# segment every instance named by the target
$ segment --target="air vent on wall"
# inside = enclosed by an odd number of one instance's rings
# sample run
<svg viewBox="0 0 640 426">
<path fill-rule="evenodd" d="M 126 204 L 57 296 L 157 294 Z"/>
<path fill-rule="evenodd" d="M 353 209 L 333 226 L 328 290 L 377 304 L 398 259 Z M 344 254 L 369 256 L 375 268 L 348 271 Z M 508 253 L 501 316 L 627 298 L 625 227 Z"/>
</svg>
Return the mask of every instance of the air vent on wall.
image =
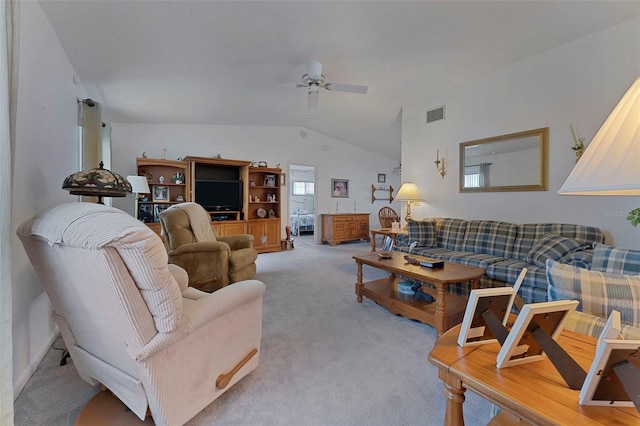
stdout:
<svg viewBox="0 0 640 426">
<path fill-rule="evenodd" d="M 445 106 L 443 106 L 427 111 L 426 116 L 426 122 L 427 124 L 435 121 L 443 120 L 444 118 L 445 110 Z"/>
</svg>

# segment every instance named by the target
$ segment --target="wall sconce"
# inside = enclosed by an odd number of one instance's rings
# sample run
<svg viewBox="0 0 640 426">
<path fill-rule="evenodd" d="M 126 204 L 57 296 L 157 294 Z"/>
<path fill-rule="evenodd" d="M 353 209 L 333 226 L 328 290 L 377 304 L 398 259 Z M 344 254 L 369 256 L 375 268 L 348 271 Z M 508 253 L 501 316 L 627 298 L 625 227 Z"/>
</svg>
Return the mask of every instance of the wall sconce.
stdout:
<svg viewBox="0 0 640 426">
<path fill-rule="evenodd" d="M 584 143 L 585 139 L 583 138 L 576 138 L 576 137 L 572 123 L 570 126 L 572 134 L 574 140 L 574 144 L 571 148 L 575 151 L 576 155 L 576 163 L 577 163 L 583 154 L 585 149 Z"/>
<path fill-rule="evenodd" d="M 437 154 L 436 159 L 434 162 L 436 166 L 436 168 L 443 180 L 446 173 L 446 158 L 444 157 L 440 158 L 439 155 L 439 150 L 437 150 Z"/>
</svg>

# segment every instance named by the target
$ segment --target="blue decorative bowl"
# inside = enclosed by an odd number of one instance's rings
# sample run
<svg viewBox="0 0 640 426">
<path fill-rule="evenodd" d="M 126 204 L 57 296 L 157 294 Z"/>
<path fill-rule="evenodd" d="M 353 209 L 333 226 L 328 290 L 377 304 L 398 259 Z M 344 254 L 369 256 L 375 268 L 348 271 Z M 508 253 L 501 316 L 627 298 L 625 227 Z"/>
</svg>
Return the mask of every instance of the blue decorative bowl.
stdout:
<svg viewBox="0 0 640 426">
<path fill-rule="evenodd" d="M 404 294 L 410 295 L 414 295 L 415 293 L 412 289 L 413 282 L 402 280 L 397 282 L 398 288 L 398 292 Z"/>
</svg>

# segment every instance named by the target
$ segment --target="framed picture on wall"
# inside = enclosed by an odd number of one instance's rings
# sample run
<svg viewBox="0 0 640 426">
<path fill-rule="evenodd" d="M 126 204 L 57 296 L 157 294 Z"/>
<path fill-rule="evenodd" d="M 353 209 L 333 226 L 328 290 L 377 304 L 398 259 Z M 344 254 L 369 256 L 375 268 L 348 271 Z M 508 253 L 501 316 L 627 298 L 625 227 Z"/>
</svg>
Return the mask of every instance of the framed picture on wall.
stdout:
<svg viewBox="0 0 640 426">
<path fill-rule="evenodd" d="M 331 185 L 332 197 L 337 198 L 349 198 L 349 181 L 344 179 L 331 179 Z"/>
<path fill-rule="evenodd" d="M 378 175 L 378 183 L 386 183 L 386 174 L 380 173 Z"/>
</svg>

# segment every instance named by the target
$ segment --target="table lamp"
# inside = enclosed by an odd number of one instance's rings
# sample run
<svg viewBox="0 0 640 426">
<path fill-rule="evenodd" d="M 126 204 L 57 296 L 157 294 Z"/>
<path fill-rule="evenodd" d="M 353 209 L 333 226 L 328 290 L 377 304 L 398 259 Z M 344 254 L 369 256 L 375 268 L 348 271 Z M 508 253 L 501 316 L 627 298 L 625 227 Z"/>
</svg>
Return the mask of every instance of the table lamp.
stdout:
<svg viewBox="0 0 640 426">
<path fill-rule="evenodd" d="M 147 178 L 144 176 L 129 175 L 126 179 L 131 185 L 132 191 L 135 195 L 135 202 L 134 217 L 138 218 L 138 210 L 140 194 L 150 194 L 150 190 Z"/>
<path fill-rule="evenodd" d="M 559 194 L 574 195 L 633 196 L 640 196 L 640 77 L 638 77 L 618 103 L 594 137 L 558 192 Z M 638 224 L 638 217 L 640 209 L 634 209 L 635 217 L 632 212 L 628 218 L 634 226 Z"/>
<path fill-rule="evenodd" d="M 411 203 L 423 200 L 422 196 L 416 184 L 412 182 L 404 182 L 401 186 L 398 192 L 395 197 L 396 200 L 407 201 L 407 208 L 405 218 L 405 227 L 409 226 L 408 225 L 408 221 L 412 219 L 411 212 Z"/>
</svg>

